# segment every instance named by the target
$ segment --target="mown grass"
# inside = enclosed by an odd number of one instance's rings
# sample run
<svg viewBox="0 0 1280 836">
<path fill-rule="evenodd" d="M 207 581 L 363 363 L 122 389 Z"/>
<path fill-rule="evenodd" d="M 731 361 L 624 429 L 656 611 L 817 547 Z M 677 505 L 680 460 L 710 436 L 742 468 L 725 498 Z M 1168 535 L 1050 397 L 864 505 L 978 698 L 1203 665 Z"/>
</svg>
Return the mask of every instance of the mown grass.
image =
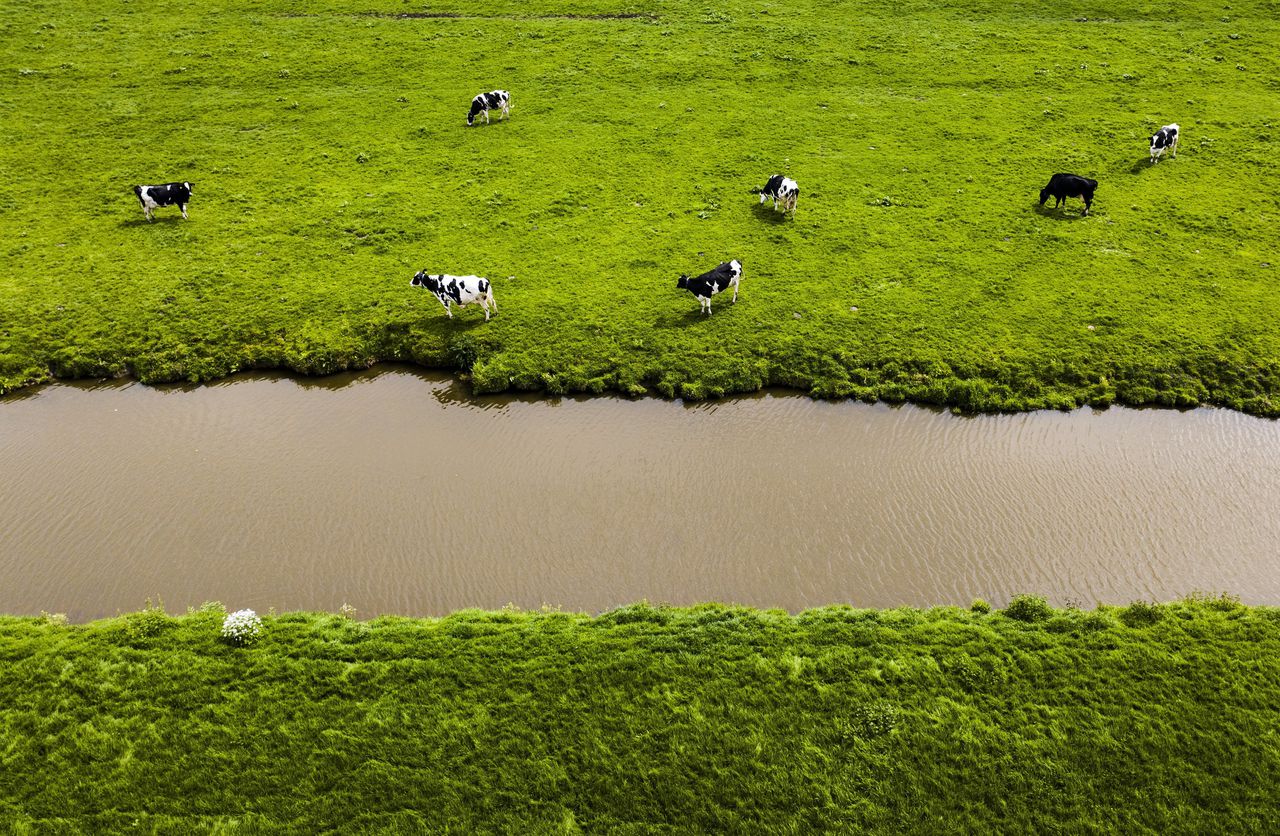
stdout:
<svg viewBox="0 0 1280 836">
<path fill-rule="evenodd" d="M 1033 599 L 1016 599 L 1006 611 L 823 608 L 798 614 L 709 605 L 683 609 L 634 605 L 593 617 L 555 612 L 460 612 L 443 619 L 380 618 L 368 623 L 314 612 L 268 616 L 259 642 L 238 648 L 219 639 L 222 611 L 215 605 L 174 619 L 155 609 L 79 626 L 38 618 L 0 618 L 0 821 L 14 832 L 582 832 L 1263 833 L 1280 829 L 1280 745 L 1274 725 L 1280 697 L 1280 617 L 1276 609 L 1245 607 L 1228 598 L 1198 598 L 1172 604 L 1054 610 Z"/>
<path fill-rule="evenodd" d="M 1280 311 L 1275 106 L 1280 89 L 1280 31 L 1272 3 L 1013 2 L 686 2 L 456 0 L 443 7 L 379 0 L 363 4 L 253 0 L 209 4 L 5 0 L 0 25 L 0 220 L 0 391 L 58 377 L 134 374 L 145 381 L 208 380 L 246 368 L 281 367 L 317 374 L 394 359 L 469 370 L 475 390 L 607 391 L 705 397 L 781 383 L 822 395 L 936 402 L 977 410 L 1111 404 L 1221 404 L 1265 415 L 1280 415 Z M 408 278 L 419 268 L 493 278 L 501 314 L 486 325 L 475 308 L 450 321 Z M 674 279 L 736 256 L 745 266 L 741 300 L 704 319 Z M 1092 215 L 1038 211 L 1037 190 L 1058 170 L 1101 181 Z M 171 208 L 147 225 L 129 186 L 177 179 L 196 183 L 189 222 Z M 749 190 L 780 170 L 800 181 L 802 195 L 794 223 L 761 210 Z M 497 86 L 513 91 L 512 120 L 468 131 L 463 118 L 471 95 Z M 1184 127 L 1178 160 L 1147 164 L 1146 136 L 1172 120 Z"/>
</svg>

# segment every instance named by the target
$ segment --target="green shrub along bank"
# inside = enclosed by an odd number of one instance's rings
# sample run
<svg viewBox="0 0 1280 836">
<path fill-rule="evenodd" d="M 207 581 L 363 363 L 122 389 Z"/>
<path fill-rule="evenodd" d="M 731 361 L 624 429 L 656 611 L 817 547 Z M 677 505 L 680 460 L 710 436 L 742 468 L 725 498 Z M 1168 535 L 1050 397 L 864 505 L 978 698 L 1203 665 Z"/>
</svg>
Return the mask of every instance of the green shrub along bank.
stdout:
<svg viewBox="0 0 1280 836">
<path fill-rule="evenodd" d="M 475 390 L 609 391 L 699 398 L 784 384 L 824 396 L 912 400 L 986 411 L 1110 404 L 1220 404 L 1264 415 L 1280 415 L 1279 160 L 1274 151 L 1280 28 L 1272 3 L 1191 1 L 1174 7 L 1126 0 L 1017 2 L 725 2 L 585 0 L 458 0 L 428 9 L 405 0 L 190 3 L 54 0 L 7 4 L 0 28 L 0 220 L 0 392 L 58 377 L 134 375 L 146 382 L 211 380 L 244 369 L 279 367 L 317 375 L 391 359 L 466 371 Z M 408 282 L 421 269 L 491 278 L 500 312 L 487 324 L 475 306 L 448 320 L 437 301 Z M 717 296 L 710 318 L 674 280 L 736 257 L 745 265 L 739 304 Z M 1059 170 L 1100 180 L 1093 212 L 1039 210 L 1038 190 Z M 188 222 L 170 207 L 146 224 L 130 186 L 173 180 L 195 183 Z M 470 130 L 463 125 L 471 96 L 496 87 L 512 91 L 511 119 Z M 750 193 L 779 171 L 800 182 L 799 211 L 785 221 Z M 1183 127 L 1177 159 L 1148 162 L 1148 135 L 1174 120 Z"/>
<path fill-rule="evenodd" d="M 861 610 L 832 606 L 796 614 L 713 605 L 676 609 L 636 604 L 593 617 L 559 612 L 462 611 L 440 620 L 296 613 L 254 619 L 245 612 L 223 638 L 224 611 L 216 604 L 173 618 L 158 607 L 80 626 L 54 617 L 0 619 L 0 822 L 13 832 L 295 832 L 1042 833 L 1046 832 L 1259 833 L 1280 831 L 1280 609 L 1242 606 L 1228 597 L 1083 610 L 1050 608 L 1039 598 L 1021 597 L 1005 608 Z"/>
</svg>

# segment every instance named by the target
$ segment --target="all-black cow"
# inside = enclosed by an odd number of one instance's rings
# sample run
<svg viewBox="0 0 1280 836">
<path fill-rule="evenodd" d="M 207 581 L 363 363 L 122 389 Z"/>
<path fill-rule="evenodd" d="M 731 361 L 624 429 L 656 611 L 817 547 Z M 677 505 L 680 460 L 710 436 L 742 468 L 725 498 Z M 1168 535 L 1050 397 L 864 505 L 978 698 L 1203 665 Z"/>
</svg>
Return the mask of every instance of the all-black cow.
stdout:
<svg viewBox="0 0 1280 836">
<path fill-rule="evenodd" d="M 510 109 L 510 95 L 508 91 L 500 90 L 495 90 L 490 92 L 478 94 L 473 98 L 467 120 L 467 126 L 473 126 L 477 116 L 483 116 L 485 124 L 489 123 L 489 110 L 499 110 L 502 118 L 508 117 Z"/>
<path fill-rule="evenodd" d="M 1150 152 L 1152 165 L 1157 163 L 1160 156 L 1167 151 L 1171 153 L 1171 158 L 1176 158 L 1176 151 L 1179 135 L 1179 126 L 1175 123 L 1163 127 L 1151 137 Z"/>
<path fill-rule="evenodd" d="M 192 184 L 188 182 L 154 185 L 137 185 L 133 189 L 139 200 L 148 221 L 153 220 L 153 211 L 157 208 L 163 206 L 178 205 L 185 220 L 188 216 L 186 207 L 192 193 Z"/>
<path fill-rule="evenodd" d="M 1055 197 L 1055 209 L 1059 207 L 1067 197 L 1082 199 L 1085 207 L 1082 216 L 1087 216 L 1098 184 L 1095 180 L 1072 174 L 1058 173 L 1053 175 L 1050 181 L 1040 192 L 1040 206 L 1043 206 L 1049 197 Z"/>
<path fill-rule="evenodd" d="M 700 310 L 711 315 L 711 297 L 731 286 L 734 288 L 733 303 L 737 300 L 742 264 L 735 259 L 727 263 L 722 263 L 712 270 L 693 279 L 684 274 L 678 279 L 677 288 L 690 290 L 700 302 Z"/>
</svg>

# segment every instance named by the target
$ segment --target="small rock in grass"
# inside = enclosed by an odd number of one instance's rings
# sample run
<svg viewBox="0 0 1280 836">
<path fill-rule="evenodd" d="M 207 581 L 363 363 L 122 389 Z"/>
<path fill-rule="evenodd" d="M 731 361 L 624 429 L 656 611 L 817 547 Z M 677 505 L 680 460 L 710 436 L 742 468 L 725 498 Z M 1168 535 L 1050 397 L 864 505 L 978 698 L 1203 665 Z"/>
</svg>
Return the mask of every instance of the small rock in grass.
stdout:
<svg viewBox="0 0 1280 836">
<path fill-rule="evenodd" d="M 798 312 L 794 312 L 793 314 L 793 318 L 796 319 L 801 319 L 802 315 Z"/>
<path fill-rule="evenodd" d="M 860 309 L 856 306 L 852 306 L 850 309 L 851 312 L 856 312 Z"/>
</svg>

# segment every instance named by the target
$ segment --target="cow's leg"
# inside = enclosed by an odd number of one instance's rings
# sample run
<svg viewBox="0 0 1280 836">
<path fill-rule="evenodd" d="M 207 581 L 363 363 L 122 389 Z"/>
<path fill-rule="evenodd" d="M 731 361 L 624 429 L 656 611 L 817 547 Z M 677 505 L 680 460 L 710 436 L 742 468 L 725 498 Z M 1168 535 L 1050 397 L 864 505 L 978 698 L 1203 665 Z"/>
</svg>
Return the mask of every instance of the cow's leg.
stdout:
<svg viewBox="0 0 1280 836">
<path fill-rule="evenodd" d="M 738 297 L 738 293 L 739 285 L 736 281 L 734 284 L 734 293 L 732 301 L 735 305 Z"/>
<path fill-rule="evenodd" d="M 490 313 L 488 303 L 483 297 L 479 300 L 485 315 L 485 321 L 489 321 L 490 317 Z"/>
<path fill-rule="evenodd" d="M 184 220 L 188 218 L 187 211 L 185 202 L 184 204 L 179 204 L 182 216 Z"/>
<path fill-rule="evenodd" d="M 448 317 L 452 318 L 449 301 L 446 299 L 441 299 L 442 304 L 445 310 Z"/>
<path fill-rule="evenodd" d="M 1177 137 L 1175 137 L 1169 149 L 1173 158 L 1176 158 L 1176 151 L 1178 142 Z"/>
<path fill-rule="evenodd" d="M 491 304 L 495 313 L 496 313 L 497 309 L 496 303 L 496 299 L 490 291 L 488 298 L 489 303 Z"/>
</svg>

